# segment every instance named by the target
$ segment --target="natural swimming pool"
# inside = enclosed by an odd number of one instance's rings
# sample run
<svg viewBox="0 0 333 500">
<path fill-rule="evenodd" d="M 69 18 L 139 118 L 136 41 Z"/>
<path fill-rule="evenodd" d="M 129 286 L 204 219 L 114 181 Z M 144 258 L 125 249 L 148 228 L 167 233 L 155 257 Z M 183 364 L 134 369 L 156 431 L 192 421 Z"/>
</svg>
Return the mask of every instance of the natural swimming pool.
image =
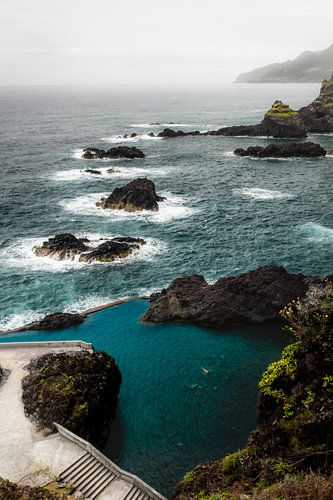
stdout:
<svg viewBox="0 0 333 500">
<path fill-rule="evenodd" d="M 261 374 L 269 363 L 278 358 L 286 339 L 276 326 L 268 325 L 259 328 L 235 329 L 223 332 L 218 332 L 186 324 L 159 324 L 153 325 L 141 323 L 140 318 L 147 307 L 147 301 L 139 300 L 122 304 L 90 315 L 82 326 L 54 332 L 45 331 L 6 335 L 0 338 L 0 342 L 48 340 L 84 340 L 92 343 L 96 349 L 104 349 L 116 359 L 123 377 L 118 406 L 118 413 L 108 442 L 104 451 L 118 464 L 139 476 L 165 495 L 169 495 L 184 473 L 199 463 L 219 457 L 244 445 L 248 434 L 255 424 L 257 384 Z"/>
</svg>

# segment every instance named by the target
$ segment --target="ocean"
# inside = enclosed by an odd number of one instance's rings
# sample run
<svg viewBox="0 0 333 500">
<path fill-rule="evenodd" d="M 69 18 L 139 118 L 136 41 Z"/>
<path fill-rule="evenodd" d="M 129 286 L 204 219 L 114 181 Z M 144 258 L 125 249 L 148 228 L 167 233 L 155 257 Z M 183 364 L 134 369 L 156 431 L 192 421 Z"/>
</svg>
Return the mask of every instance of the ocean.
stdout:
<svg viewBox="0 0 333 500">
<path fill-rule="evenodd" d="M 232 153 L 235 148 L 269 144 L 274 140 L 265 138 L 189 137 L 170 140 L 149 138 L 149 131 L 158 132 L 173 122 L 172 128 L 187 130 L 210 130 L 226 125 L 257 123 L 275 99 L 282 99 L 294 108 L 307 104 L 319 93 L 319 85 L 240 85 L 181 87 L 34 87 L 0 88 L 1 135 L 0 264 L 0 329 L 14 328 L 55 311 L 79 311 L 123 297 L 148 294 L 168 285 L 175 277 L 196 273 L 203 274 L 210 283 L 222 276 L 234 275 L 267 264 L 282 264 L 288 271 L 323 275 L 332 273 L 333 241 L 332 191 L 333 157 L 317 159 L 259 160 L 235 157 Z M 137 474 L 167 495 L 182 474 L 200 462 L 215 458 L 244 444 L 248 433 L 255 423 L 255 402 L 260 374 L 270 361 L 277 359 L 286 339 L 271 326 L 219 333 L 186 325 L 142 325 L 139 318 L 147 306 L 142 300 L 95 314 L 78 329 L 54 333 L 29 333 L 0 340 L 78 338 L 89 340 L 115 357 L 124 376 L 117 418 L 106 451 L 119 464 Z M 64 231 L 94 239 L 119 235 L 142 237 L 148 242 L 135 254 L 119 262 L 100 264 L 65 262 L 34 256 L 32 246 Z M 155 181 L 157 193 L 167 197 L 157 213 L 128 213 L 106 211 L 95 206 L 95 201 L 117 187 L 143 175 Z M 139 147 L 147 154 L 143 160 L 81 160 L 82 147 L 93 146 L 106 148 L 122 143 Z M 333 150 L 333 134 L 308 137 L 329 150 Z M 124 143 L 117 136 L 137 132 L 139 137 Z M 100 169 L 103 175 L 93 176 L 82 171 L 87 168 Z M 111 166 L 120 171 L 110 175 L 105 171 Z M 203 376 L 202 367 L 212 370 Z"/>
</svg>

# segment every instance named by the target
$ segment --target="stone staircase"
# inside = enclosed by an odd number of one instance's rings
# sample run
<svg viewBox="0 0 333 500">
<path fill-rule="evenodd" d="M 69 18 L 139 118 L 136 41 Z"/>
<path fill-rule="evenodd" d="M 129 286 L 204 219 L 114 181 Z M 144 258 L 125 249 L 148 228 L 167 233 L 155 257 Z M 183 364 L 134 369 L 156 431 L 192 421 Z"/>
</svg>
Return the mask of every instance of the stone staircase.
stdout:
<svg viewBox="0 0 333 500">
<path fill-rule="evenodd" d="M 85 452 L 78 460 L 72 464 L 59 475 L 59 481 L 71 484 L 75 489 L 75 491 L 80 492 L 85 499 L 95 499 L 117 476 L 92 455 L 88 452 Z"/>
</svg>

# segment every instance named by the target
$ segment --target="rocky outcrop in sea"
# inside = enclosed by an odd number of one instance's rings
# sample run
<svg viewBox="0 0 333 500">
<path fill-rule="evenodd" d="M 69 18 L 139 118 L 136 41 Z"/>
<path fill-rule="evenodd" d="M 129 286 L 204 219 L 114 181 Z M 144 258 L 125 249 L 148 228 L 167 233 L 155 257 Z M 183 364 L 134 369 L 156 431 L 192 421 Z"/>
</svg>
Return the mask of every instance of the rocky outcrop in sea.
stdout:
<svg viewBox="0 0 333 500">
<path fill-rule="evenodd" d="M 107 150 L 95 148 L 94 147 L 84 148 L 82 158 L 87 159 L 116 159 L 125 158 L 129 159 L 140 158 L 144 158 L 145 154 L 138 148 L 134 147 L 122 146 L 117 146 L 119 147 L 114 147 Z"/>
<path fill-rule="evenodd" d="M 42 319 L 38 321 L 30 323 L 19 328 L 14 331 L 40 330 L 58 330 L 68 328 L 74 326 L 78 326 L 84 322 L 84 317 L 80 314 L 75 313 L 71 313 L 55 312 L 47 315 Z"/>
<path fill-rule="evenodd" d="M 252 146 L 246 149 L 240 148 L 235 150 L 234 154 L 238 156 L 247 156 L 259 158 L 287 158 L 300 157 L 307 158 L 322 157 L 327 154 L 326 150 L 319 145 L 311 142 L 307 142 L 305 143 L 279 144 L 271 144 L 265 147 L 257 146 Z"/>
<path fill-rule="evenodd" d="M 77 258 L 79 262 L 84 262 L 88 263 L 97 262 L 112 262 L 116 259 L 123 258 L 128 256 L 145 244 L 144 240 L 140 238 L 126 237 L 116 237 L 105 241 L 97 246 L 93 246 L 89 239 L 85 238 L 77 238 L 70 233 L 66 233 L 57 235 L 45 242 L 40 246 L 33 247 L 33 251 L 37 256 L 46 257 L 53 257 L 59 260 L 73 260 Z"/>
<path fill-rule="evenodd" d="M 305 276 L 301 274 L 290 274 L 282 267 L 272 265 L 259 268 L 238 276 L 221 278 L 214 284 L 209 285 L 203 276 L 195 275 L 175 279 L 169 287 L 158 293 L 151 295 L 149 308 L 142 319 L 153 322 L 184 321 L 200 325 L 218 328 L 235 327 L 253 324 L 258 324 L 278 319 L 280 309 L 286 305 L 289 301 L 305 294 L 311 285 L 321 286 L 322 282 L 319 278 Z"/>
<path fill-rule="evenodd" d="M 141 178 L 134 180 L 124 186 L 115 189 L 109 197 L 103 198 L 95 204 L 104 209 L 121 209 L 130 212 L 146 210 L 153 211 L 158 211 L 159 207 L 158 203 L 164 201 L 165 198 L 157 195 L 155 185 L 152 181 L 146 178 Z"/>
<path fill-rule="evenodd" d="M 308 131 L 320 133 L 329 132 L 333 132 L 333 75 L 332 78 L 328 80 L 323 80 L 319 96 L 310 104 L 300 109 L 299 114 Z"/>
<path fill-rule="evenodd" d="M 113 358 L 103 351 L 90 352 L 81 351 L 68 353 L 50 353 L 34 359 L 28 365 L 29 374 L 22 381 L 23 392 L 22 396 L 25 412 L 36 424 L 39 430 L 46 429 L 55 430 L 53 423 L 59 423 L 84 439 L 98 446 L 103 446 L 109 434 L 111 425 L 114 418 L 116 405 L 121 382 L 121 374 Z"/>
</svg>

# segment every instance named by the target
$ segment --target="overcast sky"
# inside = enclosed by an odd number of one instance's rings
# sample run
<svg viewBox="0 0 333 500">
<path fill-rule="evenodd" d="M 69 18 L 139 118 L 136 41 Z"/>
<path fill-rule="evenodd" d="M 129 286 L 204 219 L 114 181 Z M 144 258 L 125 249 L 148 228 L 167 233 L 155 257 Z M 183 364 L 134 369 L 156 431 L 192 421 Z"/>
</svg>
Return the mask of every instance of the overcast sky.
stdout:
<svg viewBox="0 0 333 500">
<path fill-rule="evenodd" d="M 4 0 L 0 0 L 0 85 L 159 83 L 215 83 L 233 81 L 239 73 L 266 64 L 293 58 L 303 51 L 323 49 L 333 43 L 332 23 L 333 19 L 332 0 L 207 0 Z"/>
</svg>

